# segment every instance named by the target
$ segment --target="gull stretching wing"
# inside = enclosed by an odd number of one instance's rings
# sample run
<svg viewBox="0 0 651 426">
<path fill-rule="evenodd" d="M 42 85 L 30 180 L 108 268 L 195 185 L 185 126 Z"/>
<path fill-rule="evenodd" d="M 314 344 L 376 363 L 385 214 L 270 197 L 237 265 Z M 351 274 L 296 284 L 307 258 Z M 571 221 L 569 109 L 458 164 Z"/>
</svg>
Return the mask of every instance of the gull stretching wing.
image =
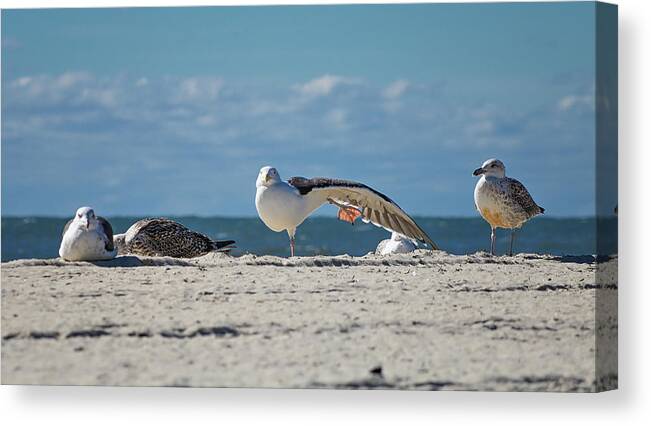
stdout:
<svg viewBox="0 0 651 426">
<path fill-rule="evenodd" d="M 338 218 L 352 224 L 360 216 L 363 221 L 372 223 L 387 230 L 401 234 L 414 241 L 428 244 L 434 249 L 439 249 L 428 235 L 417 225 L 415 221 L 387 196 L 362 183 L 338 179 L 293 177 L 287 182 L 283 181 L 275 168 L 267 166 L 260 170 L 256 183 L 256 206 L 260 219 L 272 230 L 278 232 L 286 231 L 289 235 L 291 256 L 294 255 L 296 229 L 313 212 L 324 204 L 330 203 L 339 207 Z"/>
</svg>

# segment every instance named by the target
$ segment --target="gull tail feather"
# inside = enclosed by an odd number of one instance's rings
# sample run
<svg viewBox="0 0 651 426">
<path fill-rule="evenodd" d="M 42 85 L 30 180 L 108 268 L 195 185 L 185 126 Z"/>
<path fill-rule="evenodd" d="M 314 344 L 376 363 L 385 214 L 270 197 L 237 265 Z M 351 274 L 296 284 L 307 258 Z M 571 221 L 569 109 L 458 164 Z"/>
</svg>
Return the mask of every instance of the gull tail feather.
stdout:
<svg viewBox="0 0 651 426">
<path fill-rule="evenodd" d="M 236 244 L 234 240 L 226 240 L 220 241 L 214 240 L 212 241 L 211 242 L 211 247 L 213 251 L 222 252 L 231 252 L 229 251 L 235 248 L 237 248 L 232 244 Z"/>
</svg>

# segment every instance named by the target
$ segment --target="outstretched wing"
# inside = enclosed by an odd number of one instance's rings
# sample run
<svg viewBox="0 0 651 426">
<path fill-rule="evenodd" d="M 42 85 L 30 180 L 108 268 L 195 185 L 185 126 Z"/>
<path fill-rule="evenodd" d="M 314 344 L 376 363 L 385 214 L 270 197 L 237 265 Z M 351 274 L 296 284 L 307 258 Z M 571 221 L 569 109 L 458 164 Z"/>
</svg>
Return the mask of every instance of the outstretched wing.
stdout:
<svg viewBox="0 0 651 426">
<path fill-rule="evenodd" d="M 104 218 L 99 216 L 97 218 L 102 228 L 104 233 L 107 237 L 105 248 L 109 252 L 114 250 L 113 232 L 112 227 L 108 221 Z"/>
<path fill-rule="evenodd" d="M 524 210 L 529 218 L 544 212 L 545 209 L 537 205 L 524 185 L 516 179 L 511 178 L 507 178 L 507 187 L 509 192 L 509 196 Z"/>
<path fill-rule="evenodd" d="M 363 221 L 372 223 L 389 231 L 394 231 L 414 240 L 429 244 L 434 250 L 439 248 L 411 217 L 404 212 L 395 202 L 385 195 L 362 183 L 344 180 L 324 178 L 315 178 L 309 179 L 301 177 L 293 177 L 287 182 L 297 189 L 301 195 L 308 197 L 313 196 L 323 200 L 358 209 L 361 214 Z"/>
</svg>

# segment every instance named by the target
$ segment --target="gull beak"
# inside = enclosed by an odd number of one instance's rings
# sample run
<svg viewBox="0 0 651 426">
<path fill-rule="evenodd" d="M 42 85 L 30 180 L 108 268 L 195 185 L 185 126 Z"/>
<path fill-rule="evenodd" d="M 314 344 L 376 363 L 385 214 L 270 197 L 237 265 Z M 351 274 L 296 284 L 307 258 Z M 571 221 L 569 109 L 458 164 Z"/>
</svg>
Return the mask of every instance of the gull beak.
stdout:
<svg viewBox="0 0 651 426">
<path fill-rule="evenodd" d="M 474 170 L 473 174 L 474 176 L 478 176 L 484 173 L 484 169 L 483 168 L 479 168 L 475 170 Z"/>
<path fill-rule="evenodd" d="M 268 183 L 270 179 L 269 174 L 266 174 L 264 178 L 264 182 L 267 183 Z"/>
</svg>

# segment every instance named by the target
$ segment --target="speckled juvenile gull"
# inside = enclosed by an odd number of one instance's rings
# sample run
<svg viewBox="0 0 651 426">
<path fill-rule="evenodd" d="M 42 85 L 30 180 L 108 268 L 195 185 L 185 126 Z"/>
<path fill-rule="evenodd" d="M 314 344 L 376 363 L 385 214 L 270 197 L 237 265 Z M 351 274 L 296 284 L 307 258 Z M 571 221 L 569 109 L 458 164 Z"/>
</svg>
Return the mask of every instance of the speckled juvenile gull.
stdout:
<svg viewBox="0 0 651 426">
<path fill-rule="evenodd" d="M 482 217 L 491 225 L 491 254 L 495 254 L 495 228 L 512 229 L 509 255 L 513 255 L 513 245 L 515 229 L 519 228 L 528 220 L 536 215 L 544 213 L 545 209 L 537 205 L 523 184 L 517 180 L 505 176 L 505 165 L 498 159 L 489 159 L 483 163 L 481 167 L 474 171 L 473 175 L 481 177 L 477 183 L 474 192 L 474 199 L 476 207 Z"/>
<path fill-rule="evenodd" d="M 75 217 L 66 223 L 63 232 L 62 241 L 59 250 L 59 255 L 64 259 L 68 261 L 87 261 L 106 260 L 114 258 L 117 253 L 113 243 L 113 232 L 110 223 L 105 219 L 95 215 L 94 210 L 89 207 L 81 207 L 76 212 Z"/>
<path fill-rule="evenodd" d="M 286 182 L 282 181 L 275 168 L 267 166 L 260 170 L 256 183 L 256 208 L 261 219 L 271 230 L 278 232 L 287 231 L 290 241 L 290 254 L 294 255 L 294 240 L 297 227 L 315 210 L 325 203 L 330 203 L 339 207 L 338 218 L 345 221 L 352 223 L 360 216 L 364 222 L 369 222 L 393 232 L 398 232 L 413 240 L 428 244 L 434 249 L 439 249 L 426 233 L 398 205 L 385 195 L 361 183 L 338 179 L 293 177 Z"/>
<path fill-rule="evenodd" d="M 140 220 L 134 224 L 123 234 L 116 235 L 114 239 L 120 255 L 129 254 L 144 256 L 165 256 L 179 258 L 190 258 L 204 255 L 213 251 L 229 251 L 235 242 L 231 240 L 223 241 L 215 241 L 204 235 L 188 229 L 182 224 L 166 218 L 150 218 Z"/>
</svg>

